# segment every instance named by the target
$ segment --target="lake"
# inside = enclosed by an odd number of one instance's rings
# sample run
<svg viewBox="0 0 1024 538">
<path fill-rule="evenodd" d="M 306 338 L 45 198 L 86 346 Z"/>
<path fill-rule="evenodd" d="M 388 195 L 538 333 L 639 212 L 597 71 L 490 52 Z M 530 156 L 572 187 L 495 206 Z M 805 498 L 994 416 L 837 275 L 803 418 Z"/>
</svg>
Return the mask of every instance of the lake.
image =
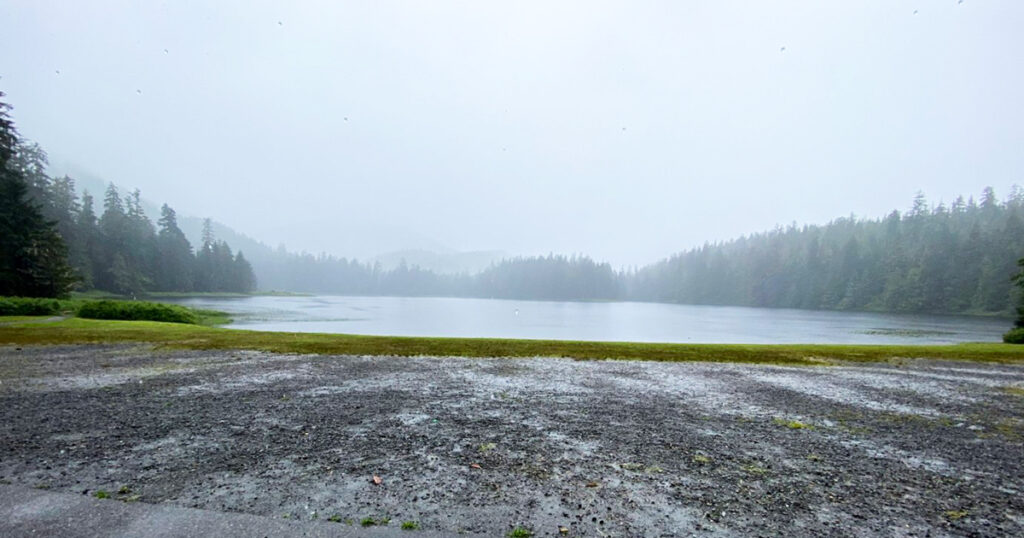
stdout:
<svg viewBox="0 0 1024 538">
<path fill-rule="evenodd" d="M 693 343 L 764 343 L 927 344 L 975 341 L 998 342 L 1012 324 L 1008 319 L 955 316 L 914 315 L 626 302 L 553 302 L 463 298 L 311 296 L 305 297 L 258 296 L 239 298 L 188 298 L 175 303 L 230 312 L 235 320 L 227 327 L 252 330 L 414 336 L 463 337 Z"/>
</svg>

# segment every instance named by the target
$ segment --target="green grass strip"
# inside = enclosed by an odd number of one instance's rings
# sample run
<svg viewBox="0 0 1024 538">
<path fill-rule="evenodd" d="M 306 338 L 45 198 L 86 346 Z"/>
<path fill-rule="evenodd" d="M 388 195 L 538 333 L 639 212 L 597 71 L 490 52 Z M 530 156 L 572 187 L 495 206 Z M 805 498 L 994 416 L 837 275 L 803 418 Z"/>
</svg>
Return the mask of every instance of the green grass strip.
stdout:
<svg viewBox="0 0 1024 538">
<path fill-rule="evenodd" d="M 167 348 L 204 350 L 239 349 L 287 353 L 419 356 L 504 357 L 561 357 L 579 359 L 609 359 L 683 362 L 688 361 L 819 365 L 842 361 L 870 362 L 917 358 L 1013 363 L 1024 362 L 1024 346 L 996 343 L 975 343 L 948 345 L 805 345 L 679 344 L 474 338 L 432 338 L 248 331 L 161 322 L 72 319 L 47 323 L 18 322 L 0 326 L 0 344 L 13 345 L 144 342 Z"/>
</svg>

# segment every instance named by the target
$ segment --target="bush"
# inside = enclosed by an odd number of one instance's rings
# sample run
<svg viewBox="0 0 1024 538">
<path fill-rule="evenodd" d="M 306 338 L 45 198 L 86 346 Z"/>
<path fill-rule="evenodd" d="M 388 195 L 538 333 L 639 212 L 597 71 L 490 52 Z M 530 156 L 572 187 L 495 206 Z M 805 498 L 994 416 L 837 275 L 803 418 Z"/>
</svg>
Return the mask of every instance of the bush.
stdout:
<svg viewBox="0 0 1024 538">
<path fill-rule="evenodd" d="M 70 303 L 60 301 L 56 299 L 42 298 L 12 297 L 0 297 L 0 316 L 23 316 L 46 315 L 55 315 L 60 314 L 63 309 L 70 309 Z"/>
<path fill-rule="evenodd" d="M 1017 328 L 1010 331 L 1003 335 L 1003 340 L 1005 343 L 1016 344 L 1024 344 L 1024 328 Z"/>
<path fill-rule="evenodd" d="M 83 303 L 76 314 L 81 318 L 112 320 L 153 321 L 178 323 L 197 324 L 199 320 L 198 316 L 191 310 L 181 306 L 159 303 L 136 301 L 123 301 L 102 300 Z"/>
</svg>

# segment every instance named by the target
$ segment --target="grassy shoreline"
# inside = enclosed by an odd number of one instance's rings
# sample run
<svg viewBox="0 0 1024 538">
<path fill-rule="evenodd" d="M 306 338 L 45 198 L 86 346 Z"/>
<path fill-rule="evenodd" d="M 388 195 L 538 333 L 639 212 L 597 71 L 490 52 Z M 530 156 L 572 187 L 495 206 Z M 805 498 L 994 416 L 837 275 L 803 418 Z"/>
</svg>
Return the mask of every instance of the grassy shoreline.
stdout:
<svg viewBox="0 0 1024 538">
<path fill-rule="evenodd" d="M 942 345 L 694 344 L 678 344 L 475 338 L 433 338 L 249 331 L 185 324 L 138 321 L 115 321 L 72 318 L 54 322 L 41 322 L 43 318 L 16 320 L 0 317 L 0 330 L 0 345 L 30 345 L 133 342 L 150 343 L 163 348 L 204 350 L 230 349 L 266 351 L 284 353 L 414 356 L 513 357 L 560 357 L 587 360 L 613 359 L 682 362 L 690 361 L 809 365 L 831 364 L 844 361 L 859 362 L 881 362 L 899 359 L 941 359 L 984 362 L 1024 363 L 1024 346 L 998 343 L 978 343 Z"/>
<path fill-rule="evenodd" d="M 71 299 L 101 299 L 124 300 L 197 299 L 247 298 L 254 297 L 309 297 L 313 294 L 282 291 L 263 291 L 246 293 L 228 292 L 162 292 L 158 291 L 142 293 L 135 297 L 97 290 L 91 290 L 86 292 L 71 292 Z"/>
</svg>

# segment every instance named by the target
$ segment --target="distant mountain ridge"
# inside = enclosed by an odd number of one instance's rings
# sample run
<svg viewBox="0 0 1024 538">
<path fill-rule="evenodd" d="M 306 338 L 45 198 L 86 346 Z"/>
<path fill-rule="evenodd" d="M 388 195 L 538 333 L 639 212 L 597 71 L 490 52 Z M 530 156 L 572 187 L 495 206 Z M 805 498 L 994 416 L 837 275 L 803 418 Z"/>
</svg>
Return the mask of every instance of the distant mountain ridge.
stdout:
<svg viewBox="0 0 1024 538">
<path fill-rule="evenodd" d="M 440 274 L 475 274 L 508 257 L 505 252 L 497 250 L 460 252 L 456 251 L 438 252 L 419 249 L 411 249 L 384 253 L 371 259 L 371 263 L 379 263 L 384 270 L 389 270 L 397 268 L 403 263 L 410 267 L 414 266 Z"/>
<path fill-rule="evenodd" d="M 507 257 L 503 251 L 475 251 L 463 252 L 452 250 L 431 242 L 435 248 L 405 249 L 386 252 L 368 259 L 368 265 L 378 264 L 381 269 L 387 271 L 399 268 L 403 264 L 440 274 L 476 274 Z M 253 266 L 260 289 L 284 289 L 290 281 L 282 276 L 280 266 L 291 258 L 304 255 L 296 251 L 289 251 L 285 245 L 273 247 L 214 219 L 210 219 L 214 235 L 220 240 L 227 242 L 235 252 L 242 251 Z M 67 175 L 75 179 L 78 194 L 87 191 L 95 198 L 98 212 L 102 212 L 102 196 L 110 183 L 70 163 L 64 162 L 57 165 L 51 164 L 48 171 L 54 177 Z M 193 246 L 202 244 L 203 217 L 188 216 L 186 208 L 178 217 L 179 227 Z M 155 223 L 159 219 L 161 205 L 148 200 L 143 195 L 141 203 L 147 216 Z M 130 186 L 118 185 L 123 195 L 133 190 Z"/>
</svg>

